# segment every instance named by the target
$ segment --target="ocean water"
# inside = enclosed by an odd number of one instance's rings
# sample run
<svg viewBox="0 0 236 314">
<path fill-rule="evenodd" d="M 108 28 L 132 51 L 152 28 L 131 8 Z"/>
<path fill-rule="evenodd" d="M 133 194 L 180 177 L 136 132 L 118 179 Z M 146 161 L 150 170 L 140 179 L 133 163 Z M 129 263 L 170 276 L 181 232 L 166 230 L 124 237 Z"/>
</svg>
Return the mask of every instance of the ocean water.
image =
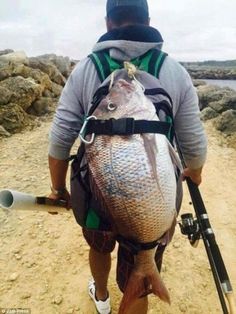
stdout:
<svg viewBox="0 0 236 314">
<path fill-rule="evenodd" d="M 207 84 L 212 85 L 216 85 L 222 87 L 229 87 L 235 90 L 236 90 L 236 80 L 214 80 L 206 79 L 208 80 L 204 80 Z"/>
</svg>

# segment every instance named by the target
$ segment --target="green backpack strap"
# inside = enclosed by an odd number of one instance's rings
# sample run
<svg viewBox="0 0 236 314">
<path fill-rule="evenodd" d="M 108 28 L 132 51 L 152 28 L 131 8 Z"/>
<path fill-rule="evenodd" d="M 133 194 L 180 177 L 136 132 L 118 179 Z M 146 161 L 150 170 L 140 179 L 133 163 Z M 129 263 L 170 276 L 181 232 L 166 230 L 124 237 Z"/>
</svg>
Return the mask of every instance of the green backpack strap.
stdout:
<svg viewBox="0 0 236 314">
<path fill-rule="evenodd" d="M 141 70 L 149 73 L 159 79 L 159 74 L 163 63 L 167 55 L 168 54 L 156 49 L 152 49 L 143 55 L 137 58 L 131 60 L 129 61 Z M 101 51 L 93 53 L 88 56 L 92 61 L 97 71 L 100 81 L 102 82 L 115 70 L 124 68 L 123 63 L 110 57 L 108 51 Z"/>
</svg>

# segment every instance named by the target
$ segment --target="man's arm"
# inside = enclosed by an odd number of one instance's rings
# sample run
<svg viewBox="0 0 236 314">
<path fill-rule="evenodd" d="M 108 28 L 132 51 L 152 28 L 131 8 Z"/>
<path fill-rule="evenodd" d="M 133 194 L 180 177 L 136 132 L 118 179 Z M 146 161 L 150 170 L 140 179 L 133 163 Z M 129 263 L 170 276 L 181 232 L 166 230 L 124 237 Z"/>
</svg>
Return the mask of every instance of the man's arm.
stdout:
<svg viewBox="0 0 236 314">
<path fill-rule="evenodd" d="M 67 207 L 70 208 L 70 195 L 66 187 L 66 178 L 68 167 L 68 161 L 64 160 L 55 159 L 49 155 L 48 162 L 49 160 L 49 166 L 51 178 L 52 185 L 51 188 L 51 193 L 48 198 L 55 199 L 62 199 L 66 201 L 67 201 Z"/>
<path fill-rule="evenodd" d="M 199 102 L 196 90 L 193 85 L 190 77 L 185 71 L 185 88 L 182 93 L 180 101 L 180 105 L 176 114 L 175 119 L 175 128 L 179 144 L 187 167 L 184 171 L 183 176 L 186 177 L 190 177 L 192 181 L 198 185 L 201 183 L 202 178 L 201 178 L 203 166 L 205 162 L 206 158 L 207 150 L 207 143 L 206 136 L 203 125 L 200 119 L 200 115 Z"/>
</svg>

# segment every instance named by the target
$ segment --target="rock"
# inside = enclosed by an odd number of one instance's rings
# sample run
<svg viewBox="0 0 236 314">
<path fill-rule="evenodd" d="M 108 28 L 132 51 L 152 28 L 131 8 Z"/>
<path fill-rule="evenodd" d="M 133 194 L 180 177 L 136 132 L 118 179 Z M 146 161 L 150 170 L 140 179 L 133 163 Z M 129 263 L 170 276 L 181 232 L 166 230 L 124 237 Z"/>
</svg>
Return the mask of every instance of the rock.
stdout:
<svg viewBox="0 0 236 314">
<path fill-rule="evenodd" d="M 29 292 L 25 292 L 21 297 L 21 299 L 27 299 L 31 297 L 31 293 Z"/>
<path fill-rule="evenodd" d="M 13 281 L 11 282 L 18 280 L 16 279 L 20 276 L 16 273 L 13 273 L 9 276 L 8 281 Z"/>
<path fill-rule="evenodd" d="M 38 116 L 40 116 L 50 112 L 52 109 L 51 110 L 49 109 L 53 107 L 53 101 L 51 98 L 45 97 L 41 97 L 40 99 L 35 101 L 27 110 L 27 113 Z"/>
<path fill-rule="evenodd" d="M 205 121 L 208 120 L 212 119 L 218 116 L 219 114 L 219 113 L 210 107 L 208 107 L 204 108 L 201 112 L 201 120 Z"/>
<path fill-rule="evenodd" d="M 4 59 L 0 59 L 0 81 L 1 81 L 11 76 L 12 73 L 14 69 L 14 65 L 8 61 Z"/>
<path fill-rule="evenodd" d="M 231 134 L 236 132 L 236 110 L 231 109 L 226 111 L 214 121 L 214 124 L 217 130 L 224 132 L 226 134 Z"/>
<path fill-rule="evenodd" d="M 215 102 L 211 102 L 209 103 L 209 107 L 210 107 L 219 113 L 221 113 L 228 110 L 232 109 L 236 110 L 236 92 L 232 92 L 231 96 L 230 93 L 226 94 L 220 101 Z"/>
<path fill-rule="evenodd" d="M 15 51 L 11 49 L 4 49 L 6 50 L 1 50 L 0 52 L 0 56 L 5 55 L 11 53 L 13 53 Z"/>
<path fill-rule="evenodd" d="M 16 51 L 18 52 L 14 52 L 6 54 L 0 56 L 0 60 L 5 60 L 12 63 L 17 64 L 21 63 L 24 64 L 29 64 L 29 61 L 27 56 L 24 51 Z"/>
<path fill-rule="evenodd" d="M 10 102 L 10 99 L 12 95 L 12 92 L 7 89 L 7 88 L 0 86 L 0 106 L 5 105 Z"/>
<path fill-rule="evenodd" d="M 198 80 L 194 79 L 193 82 L 193 84 L 195 87 L 204 86 L 207 84 L 204 80 Z"/>
<path fill-rule="evenodd" d="M 68 309 L 66 313 L 69 314 L 73 314 L 74 313 L 74 309 L 73 308 L 69 308 L 71 309 Z"/>
<path fill-rule="evenodd" d="M 69 75 L 71 71 L 71 62 L 69 58 L 69 57 L 58 56 L 54 54 L 47 54 L 36 57 L 39 59 L 44 60 L 45 60 L 54 64 L 60 72 L 64 77 L 68 78 Z"/>
<path fill-rule="evenodd" d="M 43 72 L 38 69 L 33 69 L 29 67 L 24 65 L 25 64 L 15 65 L 13 72 L 12 73 L 13 76 L 21 76 L 25 78 L 32 78 L 35 82 L 36 83 L 41 85 L 42 92 L 46 89 L 50 89 L 50 91 L 52 87 L 52 83 L 50 80 L 49 76 L 45 73 Z"/>
<path fill-rule="evenodd" d="M 29 125 L 33 125 L 33 122 L 24 110 L 19 105 L 10 103 L 6 106 L 4 106 L 0 107 L 0 124 L 7 132 L 14 133 L 20 131 L 24 127 Z"/>
<path fill-rule="evenodd" d="M 187 311 L 187 305 L 183 303 L 182 302 L 179 306 L 179 309 L 181 313 L 186 313 Z"/>
<path fill-rule="evenodd" d="M 201 108 L 205 108 L 207 106 L 212 102 L 220 101 L 225 95 L 228 91 L 229 90 L 225 88 L 221 88 L 217 86 L 205 85 L 203 86 L 199 86 L 198 89 L 198 93 L 200 105 Z"/>
<path fill-rule="evenodd" d="M 173 245 L 174 248 L 180 248 L 181 246 L 182 245 L 178 242 L 174 242 Z"/>
<path fill-rule="evenodd" d="M 0 81 L 0 86 L 8 89 L 12 94 L 11 98 L 11 102 L 19 105 L 25 110 L 37 99 L 41 97 L 42 91 L 40 85 L 35 83 L 33 79 L 29 78 L 24 78 L 20 76 L 15 76 L 17 77 L 12 77 L 8 78 L 1 82 Z"/>
<path fill-rule="evenodd" d="M 7 137 L 11 136 L 11 134 L 5 130 L 5 129 L 1 124 L 0 126 L 0 137 Z"/>
<path fill-rule="evenodd" d="M 63 88 L 61 88 L 63 87 L 55 83 L 52 83 L 52 85 L 51 90 L 54 96 L 55 97 L 59 97 L 61 94 Z"/>
<path fill-rule="evenodd" d="M 66 81 L 65 77 L 61 74 L 55 65 L 42 59 L 35 57 L 33 57 L 29 59 L 29 65 L 30 67 L 35 69 L 39 69 L 43 72 L 47 74 L 53 82 L 63 86 L 65 85 Z"/>
<path fill-rule="evenodd" d="M 51 91 L 47 89 L 46 88 L 43 92 L 42 96 L 44 97 L 48 97 L 53 98 L 55 97 L 52 91 Z M 52 84 L 56 84 L 54 83 L 52 82 Z"/>
<path fill-rule="evenodd" d="M 53 305 L 54 304 L 60 305 L 63 301 L 63 297 L 60 295 L 58 295 L 54 297 L 52 301 Z"/>
<path fill-rule="evenodd" d="M 19 254 L 14 254 L 14 255 L 16 259 L 17 260 L 21 260 L 22 258 L 23 257 Z"/>
</svg>

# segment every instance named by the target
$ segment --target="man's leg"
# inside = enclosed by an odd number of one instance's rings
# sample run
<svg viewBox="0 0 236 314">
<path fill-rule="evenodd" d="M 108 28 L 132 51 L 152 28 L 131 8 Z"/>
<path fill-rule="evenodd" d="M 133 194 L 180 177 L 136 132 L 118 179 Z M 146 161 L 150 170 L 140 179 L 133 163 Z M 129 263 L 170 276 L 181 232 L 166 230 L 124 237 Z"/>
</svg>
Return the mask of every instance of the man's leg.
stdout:
<svg viewBox="0 0 236 314">
<path fill-rule="evenodd" d="M 91 272 L 95 282 L 96 290 L 96 298 L 99 300 L 106 300 L 108 296 L 108 292 L 107 288 L 108 278 L 111 267 L 111 254 L 109 253 L 100 253 L 95 250 L 92 248 L 90 248 L 89 256 L 89 260 Z"/>
</svg>

